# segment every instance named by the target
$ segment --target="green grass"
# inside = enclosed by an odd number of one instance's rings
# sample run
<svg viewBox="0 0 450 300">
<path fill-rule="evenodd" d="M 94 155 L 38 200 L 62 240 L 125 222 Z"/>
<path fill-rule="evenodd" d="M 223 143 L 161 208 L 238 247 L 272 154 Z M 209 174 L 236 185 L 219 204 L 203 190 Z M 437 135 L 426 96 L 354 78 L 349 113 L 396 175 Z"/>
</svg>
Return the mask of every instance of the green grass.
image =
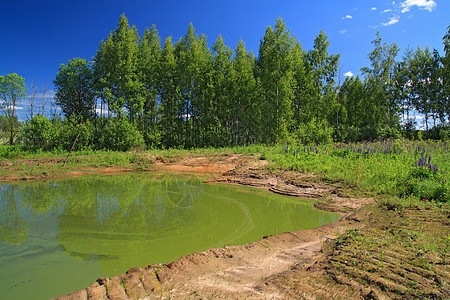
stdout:
<svg viewBox="0 0 450 300">
<path fill-rule="evenodd" d="M 427 200 L 441 202 L 450 202 L 450 149 L 446 142 L 416 142 L 405 140 L 383 142 L 346 144 L 341 143 L 316 146 L 304 146 L 284 144 L 266 148 L 263 153 L 263 157 L 273 162 L 276 166 L 287 169 L 318 173 L 323 178 L 342 181 L 347 184 L 356 185 L 375 194 L 397 195 L 403 197 L 415 196 L 422 200 Z"/>
</svg>

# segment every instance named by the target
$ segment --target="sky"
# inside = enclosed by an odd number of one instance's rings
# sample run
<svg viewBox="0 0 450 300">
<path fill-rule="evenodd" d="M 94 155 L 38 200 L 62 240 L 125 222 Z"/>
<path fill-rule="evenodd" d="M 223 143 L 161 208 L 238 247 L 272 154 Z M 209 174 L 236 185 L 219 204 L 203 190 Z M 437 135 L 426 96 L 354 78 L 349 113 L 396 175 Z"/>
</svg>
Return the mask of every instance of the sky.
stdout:
<svg viewBox="0 0 450 300">
<path fill-rule="evenodd" d="M 234 49 L 241 38 L 248 49 L 257 56 L 260 42 L 267 26 L 273 26 L 278 17 L 282 18 L 291 34 L 295 36 L 305 50 L 312 48 L 314 38 L 323 30 L 328 37 L 330 54 L 341 54 L 340 71 L 341 77 L 361 75 L 360 68 L 370 66 L 367 56 L 373 49 L 371 42 L 379 30 L 383 42 L 390 44 L 394 42 L 400 47 L 399 61 L 407 48 L 428 47 L 443 52 L 442 38 L 450 24 L 450 0 L 411 0 L 393 1 L 355 0 L 343 1 L 321 0 L 269 0 L 189 1 L 167 0 L 163 1 L 143 0 L 130 0 L 126 1 L 110 0 L 50 1 L 0 0 L 0 75 L 16 73 L 24 77 L 28 89 L 33 79 L 39 88 L 45 84 L 50 88 L 60 65 L 75 57 L 90 59 L 95 55 L 101 40 L 105 40 L 118 24 L 120 15 L 124 13 L 131 25 L 135 25 L 140 35 L 154 23 L 163 42 L 170 35 L 175 42 L 187 32 L 188 24 L 192 22 L 198 34 L 206 34 L 210 48 L 220 33 L 227 45 Z"/>
</svg>

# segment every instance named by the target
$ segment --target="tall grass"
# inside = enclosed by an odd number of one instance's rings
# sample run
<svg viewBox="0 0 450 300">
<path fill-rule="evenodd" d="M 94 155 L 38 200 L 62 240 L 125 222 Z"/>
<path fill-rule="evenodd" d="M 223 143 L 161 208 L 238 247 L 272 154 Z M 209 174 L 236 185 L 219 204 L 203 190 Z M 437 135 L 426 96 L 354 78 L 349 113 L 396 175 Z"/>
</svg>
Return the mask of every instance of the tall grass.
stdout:
<svg viewBox="0 0 450 300">
<path fill-rule="evenodd" d="M 318 173 L 325 178 L 333 180 L 341 180 L 349 184 L 357 185 L 375 193 L 405 196 L 416 196 L 421 199 L 442 202 L 450 202 L 450 148 L 446 142 L 417 142 L 405 140 L 396 140 L 394 141 L 355 143 L 339 143 L 323 145 L 305 146 L 285 144 L 265 149 L 263 153 L 264 157 L 274 162 L 280 167 L 295 170 L 299 170 Z"/>
</svg>

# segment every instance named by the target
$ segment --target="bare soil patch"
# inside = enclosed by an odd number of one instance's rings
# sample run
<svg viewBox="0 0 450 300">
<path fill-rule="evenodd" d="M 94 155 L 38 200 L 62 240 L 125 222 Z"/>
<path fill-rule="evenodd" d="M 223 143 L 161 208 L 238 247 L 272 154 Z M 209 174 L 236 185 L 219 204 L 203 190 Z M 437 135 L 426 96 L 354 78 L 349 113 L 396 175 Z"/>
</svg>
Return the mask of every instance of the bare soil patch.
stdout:
<svg viewBox="0 0 450 300">
<path fill-rule="evenodd" d="M 233 154 L 202 156 L 190 156 L 172 157 L 168 158 L 157 156 L 152 156 L 145 154 L 134 154 L 143 157 L 147 163 L 143 166 L 138 163 L 131 163 L 124 165 L 98 165 L 98 161 L 90 162 L 90 157 L 86 157 L 80 156 L 71 158 L 71 161 L 79 162 L 79 164 L 63 167 L 64 159 L 50 159 L 46 158 L 34 159 L 26 159 L 6 160 L 0 162 L 0 182 L 16 181 L 21 180 L 35 180 L 79 176 L 91 174 L 110 174 L 126 172 L 147 171 L 189 172 L 196 173 L 216 173 L 221 174 L 232 169 L 246 161 L 246 157 L 242 155 Z"/>
</svg>

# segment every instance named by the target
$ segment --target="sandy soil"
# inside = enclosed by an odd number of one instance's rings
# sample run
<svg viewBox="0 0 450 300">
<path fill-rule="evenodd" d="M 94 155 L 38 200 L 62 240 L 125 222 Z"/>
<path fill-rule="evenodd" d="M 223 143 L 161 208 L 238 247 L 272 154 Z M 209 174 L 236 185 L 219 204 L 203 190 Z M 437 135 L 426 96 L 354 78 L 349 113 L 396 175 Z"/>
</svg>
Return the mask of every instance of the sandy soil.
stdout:
<svg viewBox="0 0 450 300">
<path fill-rule="evenodd" d="M 266 168 L 267 162 L 254 157 L 250 158 L 239 155 L 231 155 L 222 157 L 200 157 L 188 158 L 169 165 L 164 162 L 157 163 L 157 169 L 171 171 L 208 172 L 224 172 L 222 176 L 212 181 L 235 184 L 240 184 L 262 188 L 281 194 L 319 199 L 323 199 L 315 205 L 319 208 L 340 213 L 342 217 L 339 222 L 323 226 L 313 230 L 292 232 L 268 237 L 246 245 L 212 249 L 204 252 L 194 253 L 169 264 L 151 265 L 145 268 L 132 268 L 127 273 L 108 278 L 100 278 L 87 288 L 57 299 L 184 299 L 224 298 L 283 299 L 287 297 L 311 299 L 320 298 L 360 298 L 373 292 L 372 290 L 364 291 L 337 284 L 326 275 L 327 255 L 322 248 L 325 242 L 334 240 L 348 229 L 361 227 L 359 209 L 374 202 L 372 198 L 355 198 L 341 197 L 337 188 L 319 183 L 314 174 L 302 174 L 295 172 L 273 172 Z"/>
</svg>

